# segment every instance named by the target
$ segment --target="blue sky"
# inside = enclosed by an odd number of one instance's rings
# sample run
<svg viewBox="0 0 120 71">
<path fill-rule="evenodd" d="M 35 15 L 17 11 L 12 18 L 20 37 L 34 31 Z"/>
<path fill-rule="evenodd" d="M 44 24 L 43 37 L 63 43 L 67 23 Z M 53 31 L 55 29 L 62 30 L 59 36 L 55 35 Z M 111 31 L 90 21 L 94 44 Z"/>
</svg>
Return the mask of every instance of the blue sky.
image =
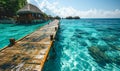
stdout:
<svg viewBox="0 0 120 71">
<path fill-rule="evenodd" d="M 109 10 L 120 9 L 120 0 L 57 0 L 59 3 L 61 6 L 71 6 L 79 10 L 83 10 L 94 9 L 100 9 Z M 49 1 L 51 2 L 55 2 L 56 0 L 51 0 Z"/>
<path fill-rule="evenodd" d="M 120 5 L 120 0 L 28 0 L 28 2 L 33 4 L 39 7 L 42 11 L 47 13 L 47 14 L 55 16 L 57 15 L 62 17 L 71 16 L 79 16 L 85 18 L 120 18 L 120 8 L 119 3 Z"/>
</svg>

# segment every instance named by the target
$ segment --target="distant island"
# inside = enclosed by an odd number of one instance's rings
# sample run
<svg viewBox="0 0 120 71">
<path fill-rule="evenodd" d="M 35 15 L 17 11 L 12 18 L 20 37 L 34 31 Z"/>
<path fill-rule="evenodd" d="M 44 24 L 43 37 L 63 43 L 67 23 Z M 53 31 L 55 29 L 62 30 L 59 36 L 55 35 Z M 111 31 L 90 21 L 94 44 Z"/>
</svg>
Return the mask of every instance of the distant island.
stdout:
<svg viewBox="0 0 120 71">
<path fill-rule="evenodd" d="M 80 19 L 80 17 L 78 16 L 73 16 L 75 17 L 69 16 L 64 19 Z"/>
</svg>

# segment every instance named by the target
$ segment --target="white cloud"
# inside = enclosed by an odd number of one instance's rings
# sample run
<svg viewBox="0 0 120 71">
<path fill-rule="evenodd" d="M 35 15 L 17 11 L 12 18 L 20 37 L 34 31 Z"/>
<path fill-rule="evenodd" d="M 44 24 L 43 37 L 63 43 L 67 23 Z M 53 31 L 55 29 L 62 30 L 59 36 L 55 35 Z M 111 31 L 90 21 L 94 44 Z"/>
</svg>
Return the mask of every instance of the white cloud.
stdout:
<svg viewBox="0 0 120 71">
<path fill-rule="evenodd" d="M 111 11 L 104 10 L 90 9 L 86 11 L 82 11 L 75 9 L 72 7 L 59 7 L 59 3 L 57 1 L 55 2 L 50 3 L 48 0 L 41 0 L 43 1 L 39 0 L 34 0 L 34 3 L 35 1 L 37 5 L 42 11 L 47 13 L 48 14 L 56 16 L 57 15 L 62 17 L 71 16 L 79 16 L 83 18 L 120 18 L 120 10 L 118 9 Z M 33 0 L 28 0 L 29 3 L 33 3 Z"/>
</svg>

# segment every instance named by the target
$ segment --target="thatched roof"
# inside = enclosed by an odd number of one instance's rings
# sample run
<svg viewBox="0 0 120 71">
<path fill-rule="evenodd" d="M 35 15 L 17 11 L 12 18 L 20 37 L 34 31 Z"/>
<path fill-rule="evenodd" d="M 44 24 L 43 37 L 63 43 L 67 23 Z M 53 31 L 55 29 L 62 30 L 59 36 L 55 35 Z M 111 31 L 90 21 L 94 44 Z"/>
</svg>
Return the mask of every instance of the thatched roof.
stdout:
<svg viewBox="0 0 120 71">
<path fill-rule="evenodd" d="M 30 13 L 43 13 L 39 8 L 31 4 L 28 4 L 24 6 L 24 7 L 17 11 L 17 14 Z"/>
</svg>

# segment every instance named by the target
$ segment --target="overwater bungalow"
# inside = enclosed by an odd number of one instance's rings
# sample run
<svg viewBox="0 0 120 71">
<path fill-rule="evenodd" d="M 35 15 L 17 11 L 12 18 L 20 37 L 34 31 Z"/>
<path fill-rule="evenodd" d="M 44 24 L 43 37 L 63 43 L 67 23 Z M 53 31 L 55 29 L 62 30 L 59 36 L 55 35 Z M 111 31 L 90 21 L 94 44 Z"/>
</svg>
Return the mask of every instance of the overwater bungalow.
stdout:
<svg viewBox="0 0 120 71">
<path fill-rule="evenodd" d="M 28 4 L 26 5 L 21 9 L 17 11 L 18 18 L 17 19 L 17 23 L 30 23 L 40 21 L 43 19 L 43 12 L 37 7 L 31 4 Z"/>
</svg>

